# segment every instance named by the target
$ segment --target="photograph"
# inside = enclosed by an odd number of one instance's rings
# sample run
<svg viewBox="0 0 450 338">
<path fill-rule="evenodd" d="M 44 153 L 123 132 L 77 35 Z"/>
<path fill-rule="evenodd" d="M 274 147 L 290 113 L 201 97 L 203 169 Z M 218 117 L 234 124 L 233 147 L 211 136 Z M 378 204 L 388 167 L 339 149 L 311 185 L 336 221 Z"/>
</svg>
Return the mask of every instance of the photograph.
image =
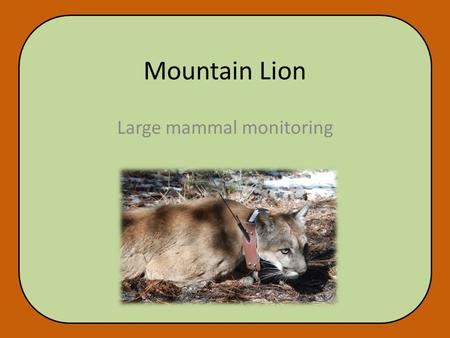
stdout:
<svg viewBox="0 0 450 338">
<path fill-rule="evenodd" d="M 336 243 L 336 171 L 326 169 L 303 170 L 281 169 L 215 169 L 201 170 L 179 169 L 146 170 L 124 170 L 120 173 L 121 195 L 120 207 L 121 221 L 120 264 L 121 302 L 129 303 L 335 303 L 337 282 Z"/>
</svg>

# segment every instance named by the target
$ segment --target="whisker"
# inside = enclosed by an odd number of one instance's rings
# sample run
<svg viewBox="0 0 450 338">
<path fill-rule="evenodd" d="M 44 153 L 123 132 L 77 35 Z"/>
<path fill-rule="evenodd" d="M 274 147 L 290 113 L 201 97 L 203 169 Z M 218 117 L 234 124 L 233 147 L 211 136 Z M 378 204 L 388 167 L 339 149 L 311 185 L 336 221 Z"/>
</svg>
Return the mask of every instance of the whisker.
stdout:
<svg viewBox="0 0 450 338">
<path fill-rule="evenodd" d="M 260 277 L 261 282 L 262 281 L 271 281 L 269 280 L 278 281 L 287 281 L 289 278 L 275 265 L 269 261 L 262 259 L 260 261 L 261 266 Z"/>
<path fill-rule="evenodd" d="M 261 280 L 273 279 L 282 278 L 283 276 L 284 275 L 280 272 L 274 272 L 272 273 L 264 274 L 261 276 L 260 277 Z"/>
<path fill-rule="evenodd" d="M 267 277 L 279 275 L 281 274 L 278 272 L 272 272 L 270 273 L 264 273 L 262 274 L 263 276 Z"/>
</svg>

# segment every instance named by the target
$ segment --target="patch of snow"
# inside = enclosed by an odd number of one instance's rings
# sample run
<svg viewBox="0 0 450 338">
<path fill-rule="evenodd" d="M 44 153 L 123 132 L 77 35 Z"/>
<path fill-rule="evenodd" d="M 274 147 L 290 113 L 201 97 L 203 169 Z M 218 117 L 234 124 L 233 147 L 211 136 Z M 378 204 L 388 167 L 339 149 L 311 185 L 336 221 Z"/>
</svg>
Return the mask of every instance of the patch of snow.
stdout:
<svg viewBox="0 0 450 338">
<path fill-rule="evenodd" d="M 287 176 L 283 176 L 282 178 L 273 180 L 264 180 L 264 188 L 271 190 L 286 191 L 290 191 L 298 189 L 303 189 L 308 195 L 308 199 L 327 198 L 335 197 L 336 191 L 336 171 L 303 171 L 299 175 Z"/>
</svg>

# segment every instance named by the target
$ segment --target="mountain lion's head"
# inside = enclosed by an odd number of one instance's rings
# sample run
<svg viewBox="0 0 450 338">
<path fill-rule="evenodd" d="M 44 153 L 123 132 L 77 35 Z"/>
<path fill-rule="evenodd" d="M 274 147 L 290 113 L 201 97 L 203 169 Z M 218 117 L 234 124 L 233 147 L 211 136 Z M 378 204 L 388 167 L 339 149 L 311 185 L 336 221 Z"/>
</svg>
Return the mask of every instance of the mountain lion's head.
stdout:
<svg viewBox="0 0 450 338">
<path fill-rule="evenodd" d="M 261 212 L 256 219 L 256 227 L 258 239 L 258 246 L 257 250 L 261 260 L 261 267 L 260 276 L 261 280 L 276 279 L 283 280 L 294 279 L 306 272 L 307 266 L 305 258 L 308 248 L 305 223 L 304 218 L 308 210 L 307 206 L 297 213 L 291 214 L 277 214 L 271 215 L 265 212 Z"/>
</svg>

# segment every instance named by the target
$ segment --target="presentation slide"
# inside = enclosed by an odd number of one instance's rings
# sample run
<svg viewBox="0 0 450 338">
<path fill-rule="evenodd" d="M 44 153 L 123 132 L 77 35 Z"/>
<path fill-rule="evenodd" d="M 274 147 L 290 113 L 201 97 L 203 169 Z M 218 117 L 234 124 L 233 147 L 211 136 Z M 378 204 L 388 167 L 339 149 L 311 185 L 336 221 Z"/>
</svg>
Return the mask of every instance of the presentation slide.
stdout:
<svg viewBox="0 0 450 338">
<path fill-rule="evenodd" d="M 53 337 L 115 337 L 132 336 L 171 337 L 292 336 L 361 338 L 443 336 L 448 300 L 447 240 L 450 236 L 445 213 L 449 185 L 447 157 L 449 72 L 445 9 L 435 1 L 357 2 L 349 0 L 316 2 L 242 3 L 235 1 L 208 3 L 175 1 L 168 3 L 135 0 L 79 2 L 42 0 L 37 2 L 22 1 L 5 5 L 1 22 L 4 35 L 4 114 L 2 138 L 4 149 L 4 250 L 5 332 L 12 336 Z"/>
<path fill-rule="evenodd" d="M 426 44 L 414 28 L 398 19 L 381 16 L 188 16 L 68 16 L 50 20 L 38 27 L 25 42 L 20 61 L 20 162 L 21 180 L 20 273 L 23 290 L 30 303 L 46 317 L 65 322 L 388 322 L 402 318 L 415 309 L 425 296 L 430 280 L 430 183 L 431 63 Z M 245 249 L 251 232 L 255 231 L 254 248 Z M 255 230 L 245 230 L 245 223 L 252 224 Z"/>
</svg>

